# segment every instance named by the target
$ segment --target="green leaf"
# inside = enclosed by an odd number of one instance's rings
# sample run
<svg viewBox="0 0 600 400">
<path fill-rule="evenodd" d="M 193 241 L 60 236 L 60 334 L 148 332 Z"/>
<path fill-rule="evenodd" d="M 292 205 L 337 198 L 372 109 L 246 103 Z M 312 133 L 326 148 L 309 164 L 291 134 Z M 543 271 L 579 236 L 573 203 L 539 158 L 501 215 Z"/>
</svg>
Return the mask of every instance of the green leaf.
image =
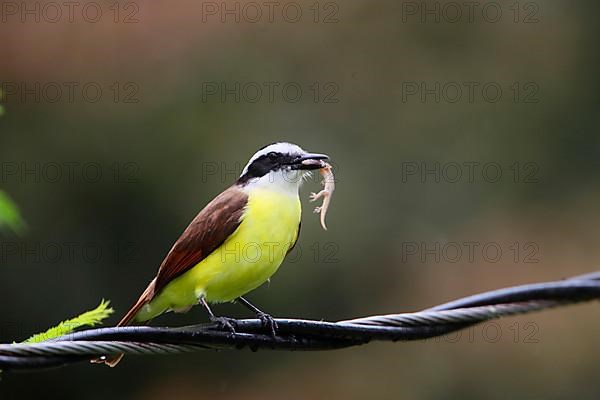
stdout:
<svg viewBox="0 0 600 400">
<path fill-rule="evenodd" d="M 23 343 L 37 343 L 71 333 L 76 329 L 86 326 L 92 327 L 99 324 L 115 311 L 109 307 L 109 301 L 102 300 L 98 307 L 93 310 L 84 313 L 74 318 L 62 322 L 56 326 L 51 328 L 44 332 L 36 334 L 29 338 Z"/>
<path fill-rule="evenodd" d="M 7 194 L 0 189 L 0 229 L 7 228 L 18 234 L 22 233 L 25 229 L 26 225 L 21 215 L 17 206 Z"/>
</svg>

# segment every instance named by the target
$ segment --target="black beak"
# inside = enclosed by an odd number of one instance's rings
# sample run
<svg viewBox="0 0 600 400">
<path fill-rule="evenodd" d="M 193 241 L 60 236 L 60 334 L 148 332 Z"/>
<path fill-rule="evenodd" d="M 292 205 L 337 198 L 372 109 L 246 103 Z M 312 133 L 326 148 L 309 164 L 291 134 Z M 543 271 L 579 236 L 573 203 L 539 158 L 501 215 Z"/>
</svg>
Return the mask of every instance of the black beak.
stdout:
<svg viewBox="0 0 600 400">
<path fill-rule="evenodd" d="M 293 165 L 294 169 L 310 170 L 319 169 L 323 167 L 323 160 L 328 160 L 329 156 L 322 154 L 308 153 L 294 160 Z"/>
</svg>

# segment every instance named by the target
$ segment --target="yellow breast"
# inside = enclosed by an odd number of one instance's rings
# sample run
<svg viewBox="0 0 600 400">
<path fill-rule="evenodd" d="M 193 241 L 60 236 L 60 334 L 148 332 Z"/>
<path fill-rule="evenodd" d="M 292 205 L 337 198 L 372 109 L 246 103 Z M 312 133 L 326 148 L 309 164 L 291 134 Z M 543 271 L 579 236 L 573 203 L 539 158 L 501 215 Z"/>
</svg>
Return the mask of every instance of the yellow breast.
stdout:
<svg viewBox="0 0 600 400">
<path fill-rule="evenodd" d="M 207 301 L 217 302 L 230 301 L 252 290 L 266 282 L 278 269 L 290 248 L 296 242 L 301 214 L 299 197 L 266 190 L 253 190 L 249 197 L 248 204 L 241 224 L 231 237 L 206 259 L 207 263 L 202 262 L 194 268 L 198 283 L 203 281 L 208 273 L 211 277 L 205 283 L 197 286 L 198 295 L 204 294 Z"/>
<path fill-rule="evenodd" d="M 236 230 L 221 246 L 195 266 L 168 284 L 138 315 L 138 321 L 150 319 L 170 309 L 182 309 L 197 304 L 199 297 L 203 296 L 208 302 L 221 302 L 232 301 L 265 283 L 278 269 L 290 248 L 296 242 L 301 215 L 301 204 L 298 196 L 257 187 L 249 193 L 248 204 L 242 217 L 242 221 Z"/>
</svg>

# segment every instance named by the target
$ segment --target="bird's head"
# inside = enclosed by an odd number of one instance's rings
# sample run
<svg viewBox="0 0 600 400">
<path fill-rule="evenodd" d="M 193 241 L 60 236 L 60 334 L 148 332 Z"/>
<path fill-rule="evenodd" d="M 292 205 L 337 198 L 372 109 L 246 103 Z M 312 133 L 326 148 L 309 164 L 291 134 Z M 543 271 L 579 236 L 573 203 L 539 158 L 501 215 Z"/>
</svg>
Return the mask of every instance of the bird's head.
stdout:
<svg viewBox="0 0 600 400">
<path fill-rule="evenodd" d="M 328 160 L 328 155 L 311 153 L 305 151 L 295 144 L 281 142 L 271 144 L 264 147 L 259 150 L 253 155 L 244 169 L 237 183 L 244 186 L 261 186 L 284 191 L 295 191 L 296 193 L 302 182 L 304 177 L 310 174 L 310 170 L 320 169 L 323 165 L 323 160 Z"/>
</svg>

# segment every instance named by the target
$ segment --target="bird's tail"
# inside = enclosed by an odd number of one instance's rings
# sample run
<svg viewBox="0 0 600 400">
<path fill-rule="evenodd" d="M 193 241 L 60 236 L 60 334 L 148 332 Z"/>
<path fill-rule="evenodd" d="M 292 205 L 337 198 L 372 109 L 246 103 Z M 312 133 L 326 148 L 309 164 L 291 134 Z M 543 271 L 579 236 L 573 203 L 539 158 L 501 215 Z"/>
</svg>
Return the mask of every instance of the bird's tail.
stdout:
<svg viewBox="0 0 600 400">
<path fill-rule="evenodd" d="M 142 307 L 151 301 L 154 295 L 155 284 L 156 280 L 154 278 L 148 286 L 137 301 L 119 322 L 116 327 L 126 326 L 130 325 L 133 320 Z M 123 353 L 111 356 L 106 356 L 99 358 L 91 360 L 92 363 L 103 363 L 111 367 L 115 367 L 120 361 L 124 355 Z"/>
</svg>

